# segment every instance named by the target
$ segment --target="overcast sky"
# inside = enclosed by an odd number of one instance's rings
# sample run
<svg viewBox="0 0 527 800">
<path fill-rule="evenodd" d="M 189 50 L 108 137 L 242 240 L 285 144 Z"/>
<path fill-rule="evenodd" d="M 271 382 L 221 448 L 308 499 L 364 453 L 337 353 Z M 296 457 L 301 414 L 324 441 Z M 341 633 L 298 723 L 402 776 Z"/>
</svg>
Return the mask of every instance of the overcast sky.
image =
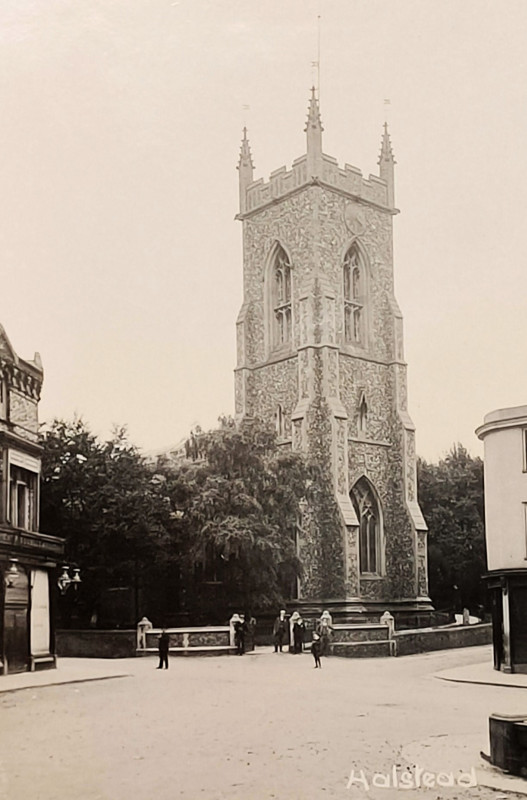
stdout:
<svg viewBox="0 0 527 800">
<path fill-rule="evenodd" d="M 0 319 L 21 358 L 40 351 L 45 371 L 40 420 L 80 415 L 103 437 L 115 423 L 128 425 L 132 440 L 147 451 L 175 444 L 195 423 L 211 428 L 220 413 L 232 413 L 236 318 L 241 302 L 241 223 L 234 221 L 238 203 L 237 164 L 242 126 L 246 121 L 258 179 L 305 153 L 304 125 L 317 50 L 317 14 L 321 15 L 321 105 L 324 153 L 375 174 L 384 115 L 387 110 L 396 160 L 395 278 L 397 298 L 404 316 L 410 411 L 417 428 L 417 453 L 433 461 L 459 440 L 474 453 L 482 453 L 474 432 L 486 413 L 498 407 L 527 404 L 527 63 L 527 2 L 519 0 L 197 0 L 2 0 L 0 7 Z"/>
</svg>

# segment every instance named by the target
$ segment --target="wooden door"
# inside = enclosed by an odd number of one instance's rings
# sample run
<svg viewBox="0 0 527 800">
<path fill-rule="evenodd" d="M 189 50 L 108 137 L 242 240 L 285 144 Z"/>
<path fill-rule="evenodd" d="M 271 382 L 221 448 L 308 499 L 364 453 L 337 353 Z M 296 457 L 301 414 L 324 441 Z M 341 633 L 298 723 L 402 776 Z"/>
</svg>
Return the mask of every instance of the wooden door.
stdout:
<svg viewBox="0 0 527 800">
<path fill-rule="evenodd" d="M 27 671 L 29 664 L 28 603 L 29 605 L 28 576 L 20 567 L 15 583 L 12 587 L 6 587 L 5 594 L 4 619 L 4 652 L 6 672 L 10 673 Z"/>
</svg>

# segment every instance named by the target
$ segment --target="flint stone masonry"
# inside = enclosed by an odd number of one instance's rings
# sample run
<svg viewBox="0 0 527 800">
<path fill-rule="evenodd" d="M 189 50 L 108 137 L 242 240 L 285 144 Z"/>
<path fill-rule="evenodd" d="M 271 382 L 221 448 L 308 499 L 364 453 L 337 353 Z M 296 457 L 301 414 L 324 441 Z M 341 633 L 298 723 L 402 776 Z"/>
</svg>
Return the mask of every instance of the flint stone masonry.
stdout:
<svg viewBox="0 0 527 800">
<path fill-rule="evenodd" d="M 380 175 L 365 180 L 355 167 L 339 167 L 335 159 L 322 153 L 320 113 L 313 89 L 307 123 L 307 154 L 296 160 L 289 171 L 282 167 L 272 173 L 269 183 L 254 180 L 252 159 L 245 131 L 239 163 L 240 213 L 243 229 L 243 302 L 237 322 L 237 365 L 235 377 L 235 403 L 237 419 L 259 417 L 272 422 L 282 417 L 282 446 L 306 452 L 324 469 L 328 487 L 321 487 L 317 508 L 305 508 L 297 542 L 304 572 L 297 601 L 322 604 L 330 597 L 333 609 L 340 603 L 347 612 L 368 611 L 368 603 L 383 602 L 396 615 L 398 603 L 408 611 L 426 612 L 432 609 L 428 594 L 425 523 L 417 503 L 414 428 L 407 409 L 406 365 L 404 360 L 402 317 L 394 295 L 392 221 L 394 213 L 393 156 L 386 126 L 381 148 Z M 365 481 L 376 499 L 375 568 L 359 563 L 360 522 L 351 495 L 359 480 Z M 344 263 L 354 251 L 360 266 L 353 273 L 353 299 L 344 278 Z M 357 328 L 346 327 L 345 314 L 352 304 L 360 307 Z M 276 326 L 287 306 L 290 323 L 277 344 Z M 291 274 L 285 278 L 276 253 L 285 254 Z"/>
</svg>

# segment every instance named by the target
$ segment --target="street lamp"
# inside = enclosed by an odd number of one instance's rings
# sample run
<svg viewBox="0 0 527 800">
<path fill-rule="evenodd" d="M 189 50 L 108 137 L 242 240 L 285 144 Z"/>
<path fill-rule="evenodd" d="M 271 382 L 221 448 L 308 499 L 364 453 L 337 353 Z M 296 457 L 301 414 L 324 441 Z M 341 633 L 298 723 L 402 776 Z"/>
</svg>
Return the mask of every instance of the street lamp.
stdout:
<svg viewBox="0 0 527 800">
<path fill-rule="evenodd" d="M 69 571 L 70 567 L 64 564 L 62 573 L 57 581 L 58 588 L 63 596 L 72 583 L 77 590 L 79 584 L 82 582 L 80 576 L 80 569 L 72 567 L 73 573 L 73 577 L 70 577 Z"/>
<path fill-rule="evenodd" d="M 5 572 L 4 577 L 5 584 L 6 588 L 12 588 L 14 585 L 19 575 L 19 571 L 17 565 L 18 559 L 11 558 L 13 559 L 9 559 L 11 563 L 9 569 Z"/>
</svg>

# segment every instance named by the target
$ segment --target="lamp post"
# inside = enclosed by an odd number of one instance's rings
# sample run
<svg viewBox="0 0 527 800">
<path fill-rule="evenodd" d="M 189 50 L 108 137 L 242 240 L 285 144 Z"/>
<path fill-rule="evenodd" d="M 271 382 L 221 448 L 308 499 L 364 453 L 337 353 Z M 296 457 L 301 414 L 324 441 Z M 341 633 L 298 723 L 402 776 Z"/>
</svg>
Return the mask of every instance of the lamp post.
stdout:
<svg viewBox="0 0 527 800">
<path fill-rule="evenodd" d="M 82 581 L 80 577 L 80 570 L 75 567 L 69 567 L 68 565 L 64 565 L 62 569 L 62 573 L 58 579 L 57 584 L 60 592 L 63 596 L 72 584 L 77 591 L 78 586 Z M 73 577 L 70 577 L 69 571 L 71 568 L 73 572 Z"/>
</svg>

